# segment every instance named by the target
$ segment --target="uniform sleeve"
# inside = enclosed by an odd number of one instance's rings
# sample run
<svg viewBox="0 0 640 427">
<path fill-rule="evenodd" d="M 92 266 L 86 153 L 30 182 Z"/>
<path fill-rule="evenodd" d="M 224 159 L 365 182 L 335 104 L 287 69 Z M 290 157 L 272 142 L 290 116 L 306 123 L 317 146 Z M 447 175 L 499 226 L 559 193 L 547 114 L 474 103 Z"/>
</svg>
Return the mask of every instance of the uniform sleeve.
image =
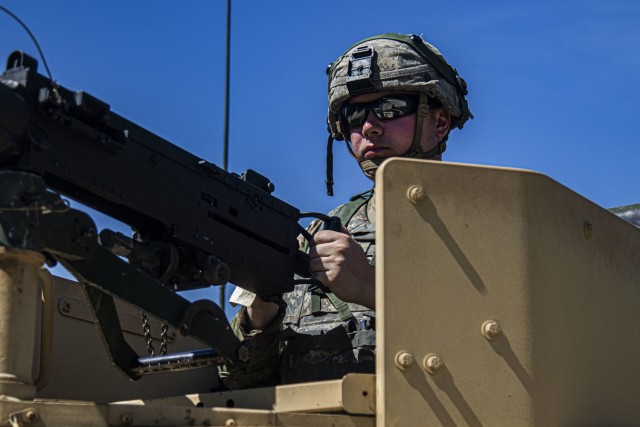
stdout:
<svg viewBox="0 0 640 427">
<path fill-rule="evenodd" d="M 279 341 L 277 337 L 281 327 L 285 311 L 281 309 L 277 317 L 265 328 L 246 331 L 246 307 L 243 307 L 231 321 L 231 326 L 235 334 L 243 341 L 240 353 L 245 362 L 240 362 L 236 365 L 224 367 L 220 373 L 220 377 L 226 386 L 231 390 L 253 387 L 270 386 L 278 383 L 279 355 Z"/>
</svg>

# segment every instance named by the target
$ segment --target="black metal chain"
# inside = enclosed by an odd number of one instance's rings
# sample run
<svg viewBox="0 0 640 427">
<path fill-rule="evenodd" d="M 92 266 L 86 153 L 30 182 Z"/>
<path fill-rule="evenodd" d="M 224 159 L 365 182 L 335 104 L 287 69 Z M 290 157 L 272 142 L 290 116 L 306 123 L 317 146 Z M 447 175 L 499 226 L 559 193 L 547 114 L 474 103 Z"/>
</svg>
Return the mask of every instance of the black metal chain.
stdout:
<svg viewBox="0 0 640 427">
<path fill-rule="evenodd" d="M 151 331 L 151 326 L 149 322 L 149 316 L 143 311 L 141 311 L 143 326 L 144 339 L 147 345 L 147 350 L 148 354 L 152 357 L 155 355 L 155 351 L 152 340 Z M 163 355 L 167 354 L 168 346 L 168 332 L 169 328 L 167 323 L 163 322 L 161 326 L 161 332 L 160 339 L 161 343 L 160 348 L 160 354 Z"/>
<path fill-rule="evenodd" d="M 160 351 L 161 355 L 165 355 L 167 353 L 168 341 L 168 324 L 166 323 L 162 323 L 161 330 L 161 337 L 160 335 L 161 342 Z"/>
<path fill-rule="evenodd" d="M 155 354 L 155 350 L 153 346 L 151 334 L 151 327 L 149 323 L 149 318 L 147 314 L 143 311 L 141 311 L 143 326 L 143 330 L 145 341 L 147 345 L 147 351 L 152 358 Z"/>
</svg>

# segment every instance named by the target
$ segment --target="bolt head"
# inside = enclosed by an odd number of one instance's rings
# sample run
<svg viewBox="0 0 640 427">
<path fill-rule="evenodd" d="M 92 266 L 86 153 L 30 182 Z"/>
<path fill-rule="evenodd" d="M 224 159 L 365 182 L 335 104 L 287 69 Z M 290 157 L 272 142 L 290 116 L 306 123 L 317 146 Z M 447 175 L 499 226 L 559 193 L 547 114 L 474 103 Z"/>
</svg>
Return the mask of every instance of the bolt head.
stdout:
<svg viewBox="0 0 640 427">
<path fill-rule="evenodd" d="M 32 423 L 37 421 L 39 416 L 38 417 L 38 412 L 34 409 L 29 409 L 24 412 L 24 421 L 27 423 Z"/>
<path fill-rule="evenodd" d="M 407 196 L 411 203 L 416 204 L 417 204 L 423 201 L 426 197 L 426 192 L 422 186 L 418 185 L 412 185 L 407 191 Z"/>
<path fill-rule="evenodd" d="M 401 351 L 396 354 L 395 359 L 395 364 L 397 368 L 404 371 L 412 366 L 414 362 L 414 358 L 412 354 L 406 351 Z"/>
<path fill-rule="evenodd" d="M 427 355 L 426 355 L 423 361 L 423 366 L 426 371 L 431 374 L 435 374 L 443 368 L 444 364 L 443 360 L 436 354 L 432 353 Z"/>
<path fill-rule="evenodd" d="M 225 427 L 235 427 L 236 425 L 236 423 L 234 419 L 230 418 L 225 421 Z"/>
<path fill-rule="evenodd" d="M 487 320 L 482 324 L 481 329 L 483 336 L 489 340 L 495 340 L 501 336 L 503 332 L 499 324 L 494 320 Z"/>
</svg>

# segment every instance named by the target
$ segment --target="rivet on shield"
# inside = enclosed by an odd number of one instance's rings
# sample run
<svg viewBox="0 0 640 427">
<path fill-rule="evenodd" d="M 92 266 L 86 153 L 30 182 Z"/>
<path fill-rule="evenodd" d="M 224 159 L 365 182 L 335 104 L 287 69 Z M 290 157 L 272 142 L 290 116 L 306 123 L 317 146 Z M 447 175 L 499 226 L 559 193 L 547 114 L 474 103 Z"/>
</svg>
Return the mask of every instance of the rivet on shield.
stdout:
<svg viewBox="0 0 640 427">
<path fill-rule="evenodd" d="M 423 201 L 426 197 L 426 192 L 422 186 L 418 185 L 411 185 L 407 191 L 407 196 L 411 203 L 416 204 L 417 204 Z"/>
</svg>

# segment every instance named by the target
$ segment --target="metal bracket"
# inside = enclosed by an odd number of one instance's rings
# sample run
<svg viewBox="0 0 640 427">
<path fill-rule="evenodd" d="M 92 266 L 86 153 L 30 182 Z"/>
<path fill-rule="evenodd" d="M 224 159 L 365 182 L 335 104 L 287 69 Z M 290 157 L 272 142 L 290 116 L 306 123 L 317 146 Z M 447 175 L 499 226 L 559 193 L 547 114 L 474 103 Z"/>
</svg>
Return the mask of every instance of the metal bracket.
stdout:
<svg viewBox="0 0 640 427">
<path fill-rule="evenodd" d="M 372 72 L 372 65 L 375 55 L 375 51 L 372 46 L 366 45 L 358 48 L 353 52 L 349 61 L 348 72 L 348 76 L 346 81 L 346 85 L 350 96 L 354 96 L 363 93 L 367 93 L 376 91 L 371 78 Z"/>
</svg>

